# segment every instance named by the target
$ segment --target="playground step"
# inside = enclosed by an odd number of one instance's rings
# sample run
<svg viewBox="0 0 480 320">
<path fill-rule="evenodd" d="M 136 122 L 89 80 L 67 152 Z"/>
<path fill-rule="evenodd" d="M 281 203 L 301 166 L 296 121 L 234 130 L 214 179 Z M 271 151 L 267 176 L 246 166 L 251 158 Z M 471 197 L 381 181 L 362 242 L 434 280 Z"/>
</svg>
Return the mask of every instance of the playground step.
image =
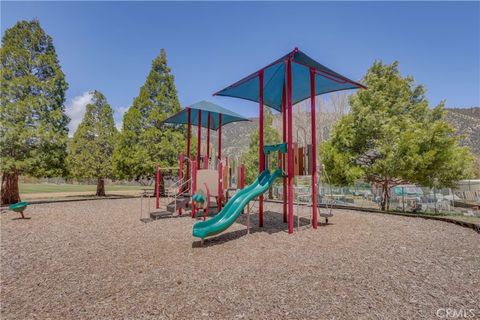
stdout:
<svg viewBox="0 0 480 320">
<path fill-rule="evenodd" d="M 190 200 L 190 198 L 188 197 L 178 197 L 178 198 L 167 205 L 167 211 L 172 212 L 172 213 L 175 212 L 175 208 L 178 209 L 183 209 L 188 208 Z"/>
</svg>

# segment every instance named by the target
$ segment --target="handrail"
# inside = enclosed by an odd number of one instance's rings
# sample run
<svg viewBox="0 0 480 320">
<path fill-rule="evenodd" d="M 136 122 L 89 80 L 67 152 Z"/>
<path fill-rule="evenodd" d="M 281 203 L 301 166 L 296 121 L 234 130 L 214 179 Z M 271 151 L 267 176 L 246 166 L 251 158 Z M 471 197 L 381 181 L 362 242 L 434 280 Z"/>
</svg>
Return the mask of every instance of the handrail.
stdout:
<svg viewBox="0 0 480 320">
<path fill-rule="evenodd" d="M 174 204 L 174 212 L 177 212 L 177 199 L 178 197 L 183 195 L 186 194 L 187 190 L 180 192 L 177 191 L 172 193 L 168 192 L 167 193 L 167 197 L 169 202 L 171 198 L 173 198 Z M 174 184 L 173 190 L 178 190 L 186 184 L 187 184 L 193 179 L 191 178 L 187 180 L 180 180 L 175 183 Z"/>
</svg>

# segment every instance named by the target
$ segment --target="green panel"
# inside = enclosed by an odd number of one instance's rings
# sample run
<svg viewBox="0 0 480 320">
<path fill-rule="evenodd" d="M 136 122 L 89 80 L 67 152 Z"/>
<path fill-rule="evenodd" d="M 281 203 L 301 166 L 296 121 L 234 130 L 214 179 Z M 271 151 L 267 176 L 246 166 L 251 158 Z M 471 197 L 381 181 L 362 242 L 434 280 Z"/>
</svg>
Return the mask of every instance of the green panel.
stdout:
<svg viewBox="0 0 480 320">
<path fill-rule="evenodd" d="M 9 209 L 14 211 L 19 212 L 23 211 L 28 205 L 29 203 L 24 201 L 23 202 L 19 202 L 11 205 L 10 204 Z"/>
<path fill-rule="evenodd" d="M 281 144 L 269 145 L 265 145 L 264 148 L 264 153 L 267 154 L 277 151 L 281 153 L 287 153 L 287 143 L 283 143 Z"/>
</svg>

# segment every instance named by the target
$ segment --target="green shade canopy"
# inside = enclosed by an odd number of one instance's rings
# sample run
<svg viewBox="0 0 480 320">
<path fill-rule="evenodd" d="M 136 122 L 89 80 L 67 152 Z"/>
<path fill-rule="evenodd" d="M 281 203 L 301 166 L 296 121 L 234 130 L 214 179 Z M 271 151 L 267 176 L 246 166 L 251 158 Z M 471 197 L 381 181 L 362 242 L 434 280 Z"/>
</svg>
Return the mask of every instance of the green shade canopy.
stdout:
<svg viewBox="0 0 480 320">
<path fill-rule="evenodd" d="M 286 68 L 288 59 L 292 60 L 292 103 L 295 104 L 306 99 L 310 98 L 311 91 L 310 84 L 310 67 L 315 71 L 315 95 L 319 95 L 331 92 L 351 89 L 366 88 L 366 87 L 339 74 L 314 60 L 296 48 L 293 51 L 260 70 L 217 92 L 214 95 L 235 97 L 256 102 L 259 102 L 259 74 L 263 69 L 264 75 L 264 104 L 281 112 L 283 87 L 286 82 Z"/>
<path fill-rule="evenodd" d="M 201 101 L 187 107 L 179 112 L 163 121 L 163 123 L 182 124 L 188 124 L 188 109 L 191 109 L 191 125 L 198 126 L 199 124 L 199 110 L 201 113 L 201 127 L 208 128 L 208 115 L 210 112 L 210 129 L 216 130 L 220 127 L 220 123 L 219 119 L 222 114 L 222 119 L 221 126 L 229 123 L 241 121 L 249 121 L 249 119 L 245 118 L 238 114 L 213 103 L 206 101 Z"/>
</svg>

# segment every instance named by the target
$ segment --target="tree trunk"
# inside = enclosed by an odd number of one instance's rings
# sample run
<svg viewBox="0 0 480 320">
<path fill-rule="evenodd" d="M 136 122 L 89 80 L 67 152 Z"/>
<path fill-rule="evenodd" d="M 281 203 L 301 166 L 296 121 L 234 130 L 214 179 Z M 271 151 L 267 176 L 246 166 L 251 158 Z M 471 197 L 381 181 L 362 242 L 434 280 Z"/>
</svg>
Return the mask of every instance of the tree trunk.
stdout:
<svg viewBox="0 0 480 320">
<path fill-rule="evenodd" d="M 160 198 L 161 196 L 165 196 L 165 187 L 164 182 L 162 176 L 160 180 L 159 193 Z M 156 194 L 157 186 L 157 182 L 155 178 L 154 183 L 154 188 Z"/>
<path fill-rule="evenodd" d="M 102 178 L 98 178 L 97 181 L 97 185 L 96 196 L 106 196 L 105 191 L 105 186 L 104 179 Z"/>
<path fill-rule="evenodd" d="M 389 190 L 389 186 L 388 182 L 384 182 L 382 185 L 382 193 L 381 206 L 381 210 L 389 210 L 389 196 L 390 198 Z"/>
<path fill-rule="evenodd" d="M 18 180 L 19 176 L 18 173 L 9 173 L 5 172 L 2 174 L 1 193 L 1 205 L 13 204 L 21 201 L 20 198 L 18 184 Z"/>
</svg>

